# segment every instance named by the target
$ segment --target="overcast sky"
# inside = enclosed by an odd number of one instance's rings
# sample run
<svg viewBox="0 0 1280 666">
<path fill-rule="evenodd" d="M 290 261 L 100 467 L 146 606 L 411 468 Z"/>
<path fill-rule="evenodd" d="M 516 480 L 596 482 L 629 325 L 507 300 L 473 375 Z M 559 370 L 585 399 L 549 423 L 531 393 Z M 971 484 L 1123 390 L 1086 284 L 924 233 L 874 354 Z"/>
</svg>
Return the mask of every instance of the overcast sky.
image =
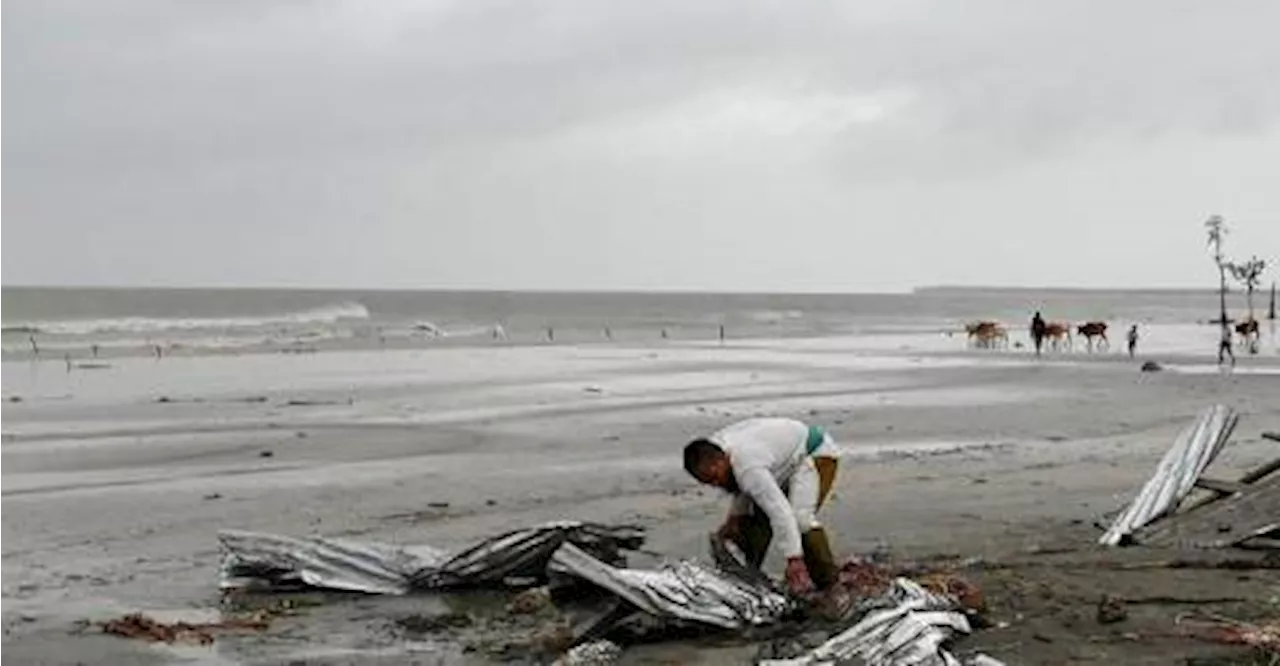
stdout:
<svg viewBox="0 0 1280 666">
<path fill-rule="evenodd" d="M 280 0 L 5 0 L 3 10 L 3 279 L 6 284 L 187 285 L 882 291 L 928 284 L 1186 286 L 1214 281 L 1200 223 L 1220 212 L 1232 227 L 1228 251 L 1280 259 L 1280 3 L 1152 0 L 1129 2 L 832 1 Z"/>
</svg>

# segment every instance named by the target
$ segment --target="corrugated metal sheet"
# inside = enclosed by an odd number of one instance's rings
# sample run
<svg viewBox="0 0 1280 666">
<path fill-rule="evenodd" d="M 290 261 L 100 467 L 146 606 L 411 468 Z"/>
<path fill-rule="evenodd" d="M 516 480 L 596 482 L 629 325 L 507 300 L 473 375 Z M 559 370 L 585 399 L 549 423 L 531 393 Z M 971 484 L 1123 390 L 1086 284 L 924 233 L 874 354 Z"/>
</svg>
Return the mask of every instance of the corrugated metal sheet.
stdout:
<svg viewBox="0 0 1280 666">
<path fill-rule="evenodd" d="M 961 666 L 962 662 L 943 647 L 944 643 L 956 634 L 970 633 L 970 626 L 965 616 L 957 610 L 957 603 L 950 598 L 934 594 L 909 579 L 896 578 L 887 593 L 877 600 L 881 608 L 868 613 L 858 622 L 805 655 L 791 659 L 762 661 L 760 666 L 830 666 L 858 658 L 868 666 Z M 984 655 L 976 655 L 971 662 L 993 666 L 1002 666 L 998 661 Z"/>
<path fill-rule="evenodd" d="M 662 619 L 686 621 L 732 629 L 771 624 L 776 622 L 795 607 L 790 598 L 769 588 L 725 575 L 708 566 L 692 561 L 680 561 L 668 564 L 657 570 L 640 570 L 613 567 L 599 560 L 572 544 L 565 544 L 553 556 L 552 563 L 557 569 L 590 582 L 616 595 L 639 610 Z"/>
<path fill-rule="evenodd" d="M 599 640 L 579 645 L 571 649 L 554 662 L 552 666 L 609 666 L 615 663 L 621 656 L 622 651 L 619 646 L 609 640 Z"/>
<path fill-rule="evenodd" d="M 1178 504 L 1192 489 L 1196 480 L 1219 452 L 1229 437 L 1238 419 L 1234 411 L 1223 405 L 1216 405 L 1207 409 L 1194 424 L 1183 432 L 1161 460 L 1154 474 L 1146 483 L 1132 502 L 1122 511 L 1098 542 L 1104 545 L 1118 545 L 1127 536 L 1156 519 L 1174 510 Z"/>
<path fill-rule="evenodd" d="M 428 546 L 403 546 L 312 537 L 302 538 L 229 530 L 218 533 L 224 553 L 219 582 L 223 589 L 248 587 L 278 588 L 303 586 L 380 594 L 403 594 L 411 590 L 499 584 L 509 577 L 543 577 L 552 554 L 565 543 L 572 543 L 603 556 L 623 548 L 638 548 L 643 539 L 643 531 L 633 526 L 610 526 L 563 521 L 508 532 L 483 541 L 454 555 Z"/>
<path fill-rule="evenodd" d="M 388 544 L 310 537 L 302 538 L 240 531 L 226 530 L 217 534 L 224 553 L 220 571 L 220 587 L 224 589 L 251 588 L 293 588 L 304 586 L 379 594 L 403 594 L 409 591 L 409 577 L 417 571 L 447 562 L 448 553 L 427 547 L 403 548 Z"/>
</svg>

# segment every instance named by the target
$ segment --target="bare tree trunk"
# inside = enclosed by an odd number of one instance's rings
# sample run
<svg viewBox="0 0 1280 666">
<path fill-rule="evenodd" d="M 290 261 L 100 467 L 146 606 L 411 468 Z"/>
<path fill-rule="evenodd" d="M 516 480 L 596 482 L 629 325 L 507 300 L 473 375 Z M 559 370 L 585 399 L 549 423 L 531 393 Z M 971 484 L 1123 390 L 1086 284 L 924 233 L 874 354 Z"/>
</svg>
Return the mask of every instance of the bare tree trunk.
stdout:
<svg viewBox="0 0 1280 666">
<path fill-rule="evenodd" d="M 1220 322 L 1223 329 L 1227 329 L 1228 325 L 1225 298 L 1226 291 L 1225 268 L 1219 255 L 1218 264 L 1220 275 Z"/>
</svg>

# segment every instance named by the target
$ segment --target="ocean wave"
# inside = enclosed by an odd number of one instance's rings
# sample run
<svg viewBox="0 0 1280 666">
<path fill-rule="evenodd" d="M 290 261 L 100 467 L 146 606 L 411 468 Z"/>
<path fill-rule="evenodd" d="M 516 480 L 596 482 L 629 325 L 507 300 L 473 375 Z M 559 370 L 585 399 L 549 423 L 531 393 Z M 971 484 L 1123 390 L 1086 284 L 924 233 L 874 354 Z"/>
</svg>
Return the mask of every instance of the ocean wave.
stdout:
<svg viewBox="0 0 1280 666">
<path fill-rule="evenodd" d="M 759 310 L 749 311 L 745 313 L 747 319 L 755 322 L 766 323 L 774 323 L 786 320 L 796 320 L 804 318 L 805 314 L 802 310 Z"/>
<path fill-rule="evenodd" d="M 35 332 L 54 335 L 77 335 L 135 333 L 155 333 L 167 331 L 250 329 L 315 324 L 329 324 L 345 320 L 367 320 L 371 317 L 368 308 L 357 302 L 346 302 L 298 311 L 249 317 L 197 317 L 175 318 L 151 317 L 122 317 L 74 320 L 61 320 L 29 322 L 5 326 L 5 332 Z"/>
<path fill-rule="evenodd" d="M 483 325 L 468 325 L 446 328 L 429 321 L 420 321 L 413 324 L 412 329 L 416 334 L 434 338 L 456 338 L 489 337 L 506 340 L 507 336 L 505 329 L 501 324 Z"/>
</svg>

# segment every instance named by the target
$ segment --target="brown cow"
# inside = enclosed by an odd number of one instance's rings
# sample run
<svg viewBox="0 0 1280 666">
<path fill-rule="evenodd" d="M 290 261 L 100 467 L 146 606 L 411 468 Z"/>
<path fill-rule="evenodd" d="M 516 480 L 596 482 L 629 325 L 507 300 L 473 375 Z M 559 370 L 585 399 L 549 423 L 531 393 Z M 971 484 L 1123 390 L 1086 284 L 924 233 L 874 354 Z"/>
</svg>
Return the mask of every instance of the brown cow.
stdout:
<svg viewBox="0 0 1280 666">
<path fill-rule="evenodd" d="M 979 348 L 994 348 L 1008 343 L 1008 332 L 999 322 L 989 321 L 980 321 L 965 325 L 970 343 Z"/>
<path fill-rule="evenodd" d="M 1045 326 L 1045 339 L 1048 340 L 1052 348 L 1056 351 L 1064 349 L 1070 351 L 1072 344 L 1070 329 L 1070 325 L 1065 322 L 1048 322 Z"/>
<path fill-rule="evenodd" d="M 1259 333 L 1259 324 L 1256 319 L 1250 318 L 1235 324 L 1235 333 L 1240 337 L 1242 344 L 1247 346 L 1251 354 L 1256 354 L 1258 349 Z"/>
<path fill-rule="evenodd" d="M 1107 323 L 1100 321 L 1089 321 L 1077 327 L 1077 333 L 1085 337 L 1088 351 L 1092 352 L 1094 348 L 1094 338 L 1099 338 L 1098 347 L 1100 351 L 1109 348 L 1109 341 L 1106 335 Z"/>
</svg>

